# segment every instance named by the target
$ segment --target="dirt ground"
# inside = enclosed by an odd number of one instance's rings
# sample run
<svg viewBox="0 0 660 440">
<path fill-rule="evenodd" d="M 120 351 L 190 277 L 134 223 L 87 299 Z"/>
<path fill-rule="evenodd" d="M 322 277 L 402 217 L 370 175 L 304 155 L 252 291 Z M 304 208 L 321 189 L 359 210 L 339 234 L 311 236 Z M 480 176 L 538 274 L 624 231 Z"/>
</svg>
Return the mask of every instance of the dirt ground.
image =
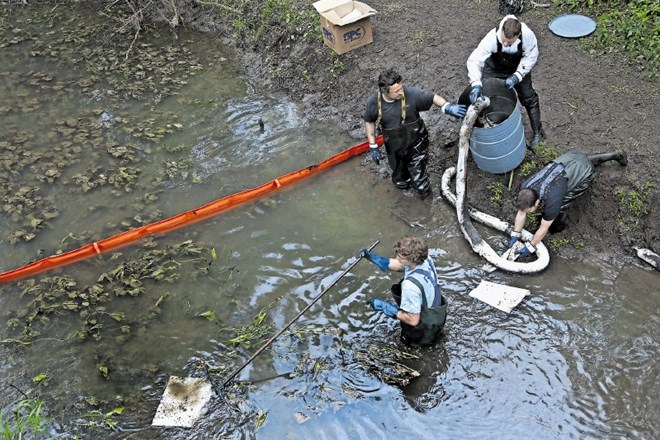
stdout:
<svg viewBox="0 0 660 440">
<path fill-rule="evenodd" d="M 558 38 L 547 29 L 550 19 L 563 12 L 548 8 L 534 8 L 526 1 L 526 9 L 519 17 L 534 31 L 539 42 L 540 58 L 533 72 L 534 86 L 540 97 L 542 118 L 548 146 L 558 151 L 578 150 L 588 154 L 623 148 L 630 162 L 626 168 L 612 162 L 601 166 L 595 182 L 569 211 L 569 225 L 564 231 L 545 238 L 561 244 L 552 251 L 567 257 L 587 252 L 625 261 L 634 255 L 634 245 L 660 252 L 658 220 L 658 140 L 660 136 L 658 83 L 625 62 L 621 55 L 598 53 L 584 49 L 579 40 Z M 501 20 L 497 1 L 419 0 L 412 2 L 369 0 L 368 4 L 379 12 L 372 20 L 374 43 L 338 57 L 318 40 L 313 44 L 282 38 L 276 23 L 272 23 L 271 39 L 237 48 L 249 75 L 257 83 L 288 94 L 303 104 L 308 117 L 323 120 L 335 120 L 360 143 L 365 139 L 362 117 L 366 98 L 375 90 L 377 77 L 382 70 L 393 66 L 403 76 L 405 84 L 414 85 L 455 101 L 468 83 L 465 61 L 480 39 Z M 478 209 L 508 221 L 514 221 L 513 201 L 522 179 L 517 172 L 509 192 L 509 175 L 493 175 L 479 171 L 472 163 L 468 173 L 469 202 Z M 440 196 L 439 182 L 444 170 L 456 164 L 459 121 L 443 114 L 437 107 L 424 115 L 431 137 L 430 169 L 435 196 Z M 207 16 L 197 14 L 197 27 L 217 30 L 229 40 L 230 35 L 219 18 L 212 24 Z M 493 202 L 488 185 L 498 180 L 504 186 L 503 201 Z M 636 207 L 637 217 L 630 211 L 630 198 L 622 202 L 622 195 L 631 193 L 644 196 Z M 433 209 L 453 209 L 448 203 L 435 198 Z M 377 174 L 376 168 L 364 160 L 365 170 Z M 523 118 L 528 139 L 531 131 L 523 109 Z M 391 182 L 381 176 L 384 186 Z M 528 224 L 526 229 L 534 231 L 536 227 Z"/>
</svg>

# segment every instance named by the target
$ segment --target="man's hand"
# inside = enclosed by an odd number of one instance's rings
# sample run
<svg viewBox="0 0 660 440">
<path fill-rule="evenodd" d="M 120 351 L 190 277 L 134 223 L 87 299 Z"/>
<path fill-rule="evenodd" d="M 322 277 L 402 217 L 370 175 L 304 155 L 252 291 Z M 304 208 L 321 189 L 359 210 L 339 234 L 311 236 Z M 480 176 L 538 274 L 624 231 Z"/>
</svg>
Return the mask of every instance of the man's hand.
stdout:
<svg viewBox="0 0 660 440">
<path fill-rule="evenodd" d="M 536 250 L 536 249 L 530 242 L 526 243 L 524 247 L 515 252 L 521 257 L 524 257 L 529 256 L 537 251 Z"/>
<path fill-rule="evenodd" d="M 447 114 L 458 118 L 462 118 L 466 115 L 467 107 L 464 105 L 450 103 L 445 103 L 442 107 L 442 111 Z"/>
<path fill-rule="evenodd" d="M 369 143 L 371 157 L 373 161 L 376 165 L 380 164 L 381 157 L 382 159 L 377 143 Z"/>
<path fill-rule="evenodd" d="M 367 302 L 370 304 L 374 311 L 379 311 L 383 313 L 387 316 L 391 318 L 396 318 L 397 313 L 399 309 L 399 307 L 389 302 L 379 299 L 371 299 Z"/>
<path fill-rule="evenodd" d="M 373 252 L 368 251 L 365 247 L 360 252 L 359 256 L 362 258 L 365 258 L 379 267 L 381 270 L 386 271 L 389 266 L 390 259 L 386 257 L 383 257 Z"/>
<path fill-rule="evenodd" d="M 515 74 L 511 74 L 505 81 L 505 85 L 507 89 L 513 89 L 520 81 L 519 76 Z"/>
<path fill-rule="evenodd" d="M 483 88 L 481 85 L 475 85 L 471 90 L 469 95 L 470 103 L 473 104 L 482 96 L 482 92 Z"/>
</svg>

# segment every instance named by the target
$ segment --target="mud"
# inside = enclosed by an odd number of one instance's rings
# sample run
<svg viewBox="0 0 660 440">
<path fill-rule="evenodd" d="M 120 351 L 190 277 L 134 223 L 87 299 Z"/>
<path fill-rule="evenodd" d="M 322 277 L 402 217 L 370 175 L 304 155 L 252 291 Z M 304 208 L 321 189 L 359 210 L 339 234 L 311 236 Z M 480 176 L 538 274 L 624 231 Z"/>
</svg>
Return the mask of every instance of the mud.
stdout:
<svg viewBox="0 0 660 440">
<path fill-rule="evenodd" d="M 570 257 L 586 252 L 602 254 L 613 258 L 634 257 L 634 246 L 660 251 L 658 232 L 658 155 L 656 143 L 660 136 L 658 120 L 658 82 L 627 63 L 621 54 L 587 50 L 580 40 L 559 38 L 550 32 L 546 24 L 555 16 L 565 12 L 549 8 L 535 8 L 529 3 L 520 17 L 537 35 L 541 56 L 533 72 L 534 85 L 539 95 L 547 147 L 559 154 L 569 150 L 578 150 L 588 154 L 620 149 L 627 153 L 629 162 L 625 168 L 613 162 L 601 166 L 596 181 L 570 210 L 567 229 L 546 238 L 555 253 Z M 323 45 L 320 38 L 310 43 L 301 38 L 286 38 L 277 23 L 268 23 L 269 29 L 258 42 L 237 41 L 218 9 L 193 9 L 187 13 L 189 24 L 201 30 L 212 31 L 224 42 L 235 45 L 249 75 L 257 86 L 285 92 L 302 103 L 308 117 L 326 121 L 334 120 L 358 141 L 365 140 L 362 117 L 366 99 L 374 90 L 378 73 L 392 66 L 401 73 L 406 84 L 414 85 L 455 101 L 468 84 L 465 60 L 487 31 L 498 23 L 502 16 L 495 1 L 421 0 L 413 3 L 371 0 L 367 3 L 379 12 L 372 20 L 374 43 L 339 56 Z M 531 161 L 536 168 L 543 162 L 529 155 L 516 171 L 509 190 L 509 175 L 493 175 L 479 171 L 473 163 L 469 171 L 469 202 L 478 209 L 511 222 L 514 215 L 513 201 L 522 180 L 521 167 Z M 430 171 L 435 195 L 440 198 L 439 184 L 443 170 L 456 163 L 459 121 L 442 114 L 437 107 L 424 115 L 431 135 Z M 433 209 L 453 209 L 446 201 L 435 199 Z M 504 187 L 502 197 L 494 197 L 492 187 Z M 527 138 L 531 133 L 527 117 L 522 109 Z M 379 173 L 365 161 L 365 172 Z M 389 179 L 381 175 L 384 185 L 390 185 Z M 527 229 L 534 231 L 535 226 L 527 224 Z"/>
</svg>

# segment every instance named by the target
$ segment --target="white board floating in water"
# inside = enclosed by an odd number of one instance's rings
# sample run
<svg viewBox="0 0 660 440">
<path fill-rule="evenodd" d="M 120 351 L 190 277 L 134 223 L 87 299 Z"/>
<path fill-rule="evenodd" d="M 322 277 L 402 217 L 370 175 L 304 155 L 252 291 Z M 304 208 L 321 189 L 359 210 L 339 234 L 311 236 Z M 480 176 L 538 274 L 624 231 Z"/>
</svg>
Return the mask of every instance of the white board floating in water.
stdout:
<svg viewBox="0 0 660 440">
<path fill-rule="evenodd" d="M 171 376 L 152 422 L 152 426 L 163 426 L 192 427 L 193 423 L 202 415 L 202 411 L 204 407 L 210 400 L 212 393 L 212 388 L 210 382 L 200 378 L 182 378 L 175 376 Z"/>
<path fill-rule="evenodd" d="M 480 284 L 476 288 L 471 291 L 469 295 L 482 301 L 502 311 L 509 313 L 521 302 L 524 297 L 530 294 L 530 290 L 500 284 L 482 280 Z"/>
</svg>

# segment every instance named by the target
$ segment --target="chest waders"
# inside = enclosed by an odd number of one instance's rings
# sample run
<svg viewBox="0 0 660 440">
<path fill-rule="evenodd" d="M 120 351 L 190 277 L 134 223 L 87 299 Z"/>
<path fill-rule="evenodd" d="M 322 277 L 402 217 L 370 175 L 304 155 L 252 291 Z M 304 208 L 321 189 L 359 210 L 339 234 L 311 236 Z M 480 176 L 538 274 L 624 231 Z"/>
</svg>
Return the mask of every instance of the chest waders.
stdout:
<svg viewBox="0 0 660 440">
<path fill-rule="evenodd" d="M 429 139 L 427 129 L 421 117 L 414 122 L 406 123 L 405 93 L 401 100 L 401 121 L 399 126 L 394 128 L 387 128 L 381 127 L 389 164 L 392 170 L 392 182 L 399 188 L 404 189 L 411 185 L 422 195 L 429 195 L 431 190 L 427 169 Z M 377 100 L 378 110 L 376 125 L 380 125 L 382 114 L 382 95 L 379 91 Z"/>
<path fill-rule="evenodd" d="M 499 26 L 495 29 L 496 35 L 497 51 L 490 56 L 484 63 L 483 76 L 504 79 L 515 72 L 523 56 L 523 38 L 522 31 L 519 37 L 517 49 L 515 53 L 506 53 L 502 51 L 503 46 L 497 37 L 499 30 Z M 522 78 L 521 82 L 514 87 L 518 95 L 520 101 L 527 111 L 533 134 L 533 139 L 530 145 L 532 151 L 544 137 L 540 112 L 540 107 L 538 95 L 532 85 L 532 76 L 530 72 Z"/>
<path fill-rule="evenodd" d="M 548 192 L 558 180 L 565 177 L 564 168 L 563 164 L 552 162 L 545 166 L 542 170 L 532 176 L 524 182 L 521 187 L 527 189 L 532 189 L 537 193 L 542 200 L 545 200 Z"/>
<path fill-rule="evenodd" d="M 412 326 L 400 321 L 401 327 L 401 338 L 403 342 L 409 345 L 418 345 L 420 346 L 429 345 L 436 341 L 443 329 L 446 321 L 447 309 L 447 303 L 441 292 L 435 271 L 431 272 L 421 269 L 416 268 L 400 281 L 392 286 L 391 290 L 397 305 L 401 305 L 401 293 L 402 289 L 401 285 L 404 280 L 409 280 L 415 284 L 421 292 L 422 296 L 422 305 L 420 313 L 420 320 L 417 326 Z M 435 287 L 434 303 L 429 307 L 427 302 L 426 293 L 420 281 L 414 277 L 420 276 L 431 282 Z"/>
<path fill-rule="evenodd" d="M 563 197 L 561 211 L 564 211 L 570 207 L 574 200 L 585 192 L 595 177 L 595 168 L 587 155 L 577 152 L 569 152 L 563 154 L 552 161 L 563 165 L 566 178 L 568 179 L 567 186 L 568 189 L 566 195 Z"/>
<path fill-rule="evenodd" d="M 496 36 L 497 49 L 484 63 L 484 76 L 491 77 L 496 77 L 504 79 L 515 72 L 523 56 L 523 49 L 522 32 L 518 40 L 518 45 L 515 53 L 506 53 L 502 51 L 503 45 Z M 496 34 L 499 30 L 499 26 L 496 30 Z"/>
</svg>

